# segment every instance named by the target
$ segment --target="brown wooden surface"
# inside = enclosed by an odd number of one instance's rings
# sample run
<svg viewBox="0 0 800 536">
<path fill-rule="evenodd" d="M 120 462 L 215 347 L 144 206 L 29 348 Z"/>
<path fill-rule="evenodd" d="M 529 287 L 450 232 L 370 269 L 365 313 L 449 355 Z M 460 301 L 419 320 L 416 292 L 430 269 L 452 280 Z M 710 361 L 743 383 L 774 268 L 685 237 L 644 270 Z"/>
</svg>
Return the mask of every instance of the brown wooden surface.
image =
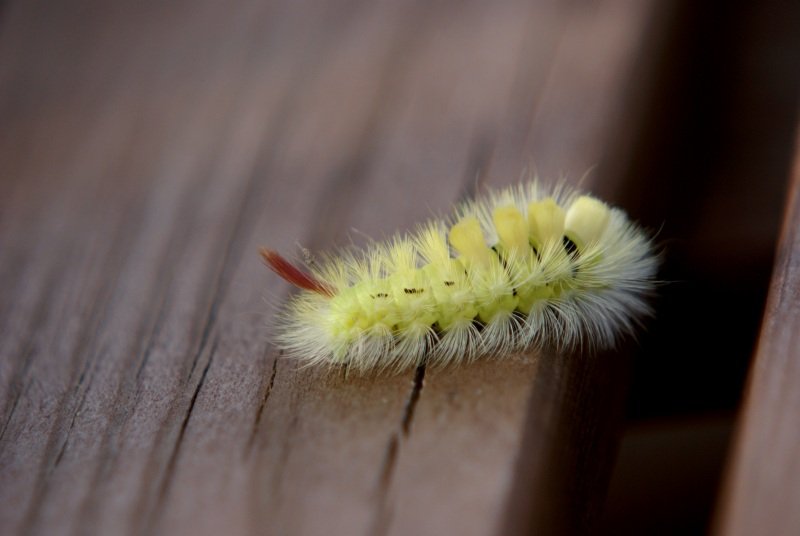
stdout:
<svg viewBox="0 0 800 536">
<path fill-rule="evenodd" d="M 419 371 L 396 377 L 362 378 L 295 366 L 271 347 L 268 319 L 290 290 L 263 268 L 256 252 L 261 244 L 290 253 L 298 242 L 314 251 L 359 240 L 361 230 L 377 238 L 443 211 L 481 183 L 512 184 L 532 167 L 550 179 L 563 174 L 574 182 L 618 149 L 637 121 L 630 78 L 654 15 L 653 3 L 628 0 L 585 2 L 212 2 L 6 2 L 0 26 L 0 534 L 102 533 L 229 534 L 487 534 L 548 528 L 586 528 L 602 496 L 626 366 L 623 356 L 530 355 L 447 370 Z M 597 171 L 583 182 L 614 198 L 614 176 Z"/>
<path fill-rule="evenodd" d="M 793 174 L 788 192 L 783 226 L 758 346 L 748 381 L 748 389 L 721 500 L 715 533 L 723 535 L 776 534 L 796 534 L 800 528 L 800 370 L 800 137 L 798 137 Z"/>
</svg>

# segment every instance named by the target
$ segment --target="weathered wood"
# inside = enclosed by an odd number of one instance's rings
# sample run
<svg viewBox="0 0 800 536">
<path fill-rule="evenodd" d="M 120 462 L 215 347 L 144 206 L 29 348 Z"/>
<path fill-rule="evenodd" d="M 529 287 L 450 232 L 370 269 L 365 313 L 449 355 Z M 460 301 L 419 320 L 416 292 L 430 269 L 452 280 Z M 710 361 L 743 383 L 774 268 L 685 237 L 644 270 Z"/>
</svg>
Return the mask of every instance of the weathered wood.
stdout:
<svg viewBox="0 0 800 536">
<path fill-rule="evenodd" d="M 793 170 L 769 294 L 758 345 L 748 380 L 748 386 L 732 454 L 721 496 L 715 533 L 724 535 L 767 534 L 794 534 L 800 529 L 800 457 L 800 428 L 798 422 L 800 405 L 800 284 L 800 137 L 798 137 Z"/>
<path fill-rule="evenodd" d="M 260 266 L 259 245 L 290 252 L 297 241 L 314 250 L 345 243 L 351 227 L 378 238 L 445 210 L 479 183 L 509 184 L 532 166 L 550 177 L 563 169 L 574 182 L 615 144 L 609 132 L 624 119 L 624 99 L 653 3 L 619 0 L 580 3 L 319 2 L 204 2 L 88 3 L 82 9 L 45 2 L 10 2 L 4 8 L 0 40 L 0 274 L 0 533 L 171 533 L 378 534 L 431 533 L 488 534 L 530 527 L 584 526 L 614 443 L 608 433 L 625 367 L 622 356 L 604 356 L 610 367 L 580 356 L 531 355 L 455 369 L 412 372 L 400 377 L 342 377 L 341 373 L 304 368 L 278 355 L 270 344 L 269 318 L 289 289 Z M 598 173 L 584 182 L 613 193 L 614 178 Z"/>
</svg>

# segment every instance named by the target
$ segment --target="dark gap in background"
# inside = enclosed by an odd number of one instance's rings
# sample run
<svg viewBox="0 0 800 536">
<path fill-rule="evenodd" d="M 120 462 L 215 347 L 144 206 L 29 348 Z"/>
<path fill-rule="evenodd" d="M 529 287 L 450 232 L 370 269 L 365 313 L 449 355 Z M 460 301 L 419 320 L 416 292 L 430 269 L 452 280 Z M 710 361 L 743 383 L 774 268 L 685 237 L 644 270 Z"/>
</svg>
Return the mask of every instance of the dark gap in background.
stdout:
<svg viewBox="0 0 800 536">
<path fill-rule="evenodd" d="M 665 251 L 660 277 L 666 282 L 655 301 L 656 316 L 639 342 L 627 408 L 627 424 L 600 531 L 609 534 L 704 534 L 707 530 L 766 297 L 794 145 L 800 77 L 800 2 L 690 2 L 677 2 L 670 36 L 658 64 L 655 90 L 647 97 L 643 134 L 636 139 L 635 156 L 623 173 L 624 181 L 618 201 L 637 220 L 658 233 L 657 241 Z"/>
</svg>

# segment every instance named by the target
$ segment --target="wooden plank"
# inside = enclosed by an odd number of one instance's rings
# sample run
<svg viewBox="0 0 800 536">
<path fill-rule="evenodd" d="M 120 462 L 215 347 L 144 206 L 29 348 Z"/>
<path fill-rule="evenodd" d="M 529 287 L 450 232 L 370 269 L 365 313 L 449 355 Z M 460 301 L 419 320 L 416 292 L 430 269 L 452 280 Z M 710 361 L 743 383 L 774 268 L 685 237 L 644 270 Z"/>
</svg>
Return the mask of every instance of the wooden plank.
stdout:
<svg viewBox="0 0 800 536">
<path fill-rule="evenodd" d="M 792 534 L 800 530 L 800 484 L 800 429 L 797 424 L 800 407 L 800 335 L 800 223 L 800 137 L 798 137 L 794 165 L 786 202 L 786 207 L 768 299 L 758 344 L 748 380 L 748 387 L 718 510 L 714 533 L 728 535 L 763 533 L 768 534 Z"/>
<path fill-rule="evenodd" d="M 532 159 L 540 170 L 582 170 L 603 157 L 611 125 L 620 119 L 627 78 L 653 3 L 613 0 L 578 5 L 556 2 L 451 3 L 352 2 L 174 2 L 154 4 L 87 2 L 83 10 L 41 2 L 9 2 L 0 36 L 0 282 L 0 533 L 196 533 L 357 534 L 453 532 L 479 534 L 587 523 L 613 442 L 606 430 L 619 408 L 615 397 L 626 366 L 620 356 L 524 356 L 457 369 L 375 378 L 355 378 L 317 369 L 300 369 L 272 349 L 267 319 L 289 290 L 261 266 L 256 253 L 259 244 L 289 252 L 297 241 L 314 250 L 345 243 L 350 227 L 379 237 L 442 211 L 481 182 L 514 183 Z M 598 174 L 586 181 L 613 193 L 613 178 Z"/>
</svg>

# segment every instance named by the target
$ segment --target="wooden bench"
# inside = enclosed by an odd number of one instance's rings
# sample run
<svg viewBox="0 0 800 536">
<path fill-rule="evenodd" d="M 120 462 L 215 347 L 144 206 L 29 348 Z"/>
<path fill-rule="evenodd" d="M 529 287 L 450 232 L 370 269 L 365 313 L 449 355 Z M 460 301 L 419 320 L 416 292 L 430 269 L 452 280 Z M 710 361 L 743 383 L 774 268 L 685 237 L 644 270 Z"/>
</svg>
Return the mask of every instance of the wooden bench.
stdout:
<svg viewBox="0 0 800 536">
<path fill-rule="evenodd" d="M 119 3 L 92 1 L 77 6 L 11 2 L 3 6 L 0 46 L 0 534 L 96 533 L 101 534 L 492 534 L 585 532 L 599 513 L 613 458 L 629 365 L 626 350 L 597 356 L 539 353 L 445 370 L 418 371 L 391 377 L 349 377 L 285 360 L 271 345 L 270 316 L 287 298 L 289 287 L 260 265 L 259 245 L 292 252 L 297 243 L 314 251 L 407 229 L 486 185 L 508 185 L 534 172 L 546 179 L 566 178 L 616 203 L 626 199 L 626 180 L 658 73 L 649 60 L 663 48 L 672 13 L 657 1 L 603 0 L 592 3 L 293 2 L 201 2 Z"/>
<path fill-rule="evenodd" d="M 791 534 L 800 530 L 800 510 L 796 507 L 800 502 L 800 426 L 797 421 L 800 410 L 800 335 L 800 236 L 800 136 L 798 138 L 794 167 L 787 196 L 785 216 L 759 342 L 749 378 L 747 391 L 717 514 L 715 533 L 723 535 L 770 534 Z"/>
</svg>

